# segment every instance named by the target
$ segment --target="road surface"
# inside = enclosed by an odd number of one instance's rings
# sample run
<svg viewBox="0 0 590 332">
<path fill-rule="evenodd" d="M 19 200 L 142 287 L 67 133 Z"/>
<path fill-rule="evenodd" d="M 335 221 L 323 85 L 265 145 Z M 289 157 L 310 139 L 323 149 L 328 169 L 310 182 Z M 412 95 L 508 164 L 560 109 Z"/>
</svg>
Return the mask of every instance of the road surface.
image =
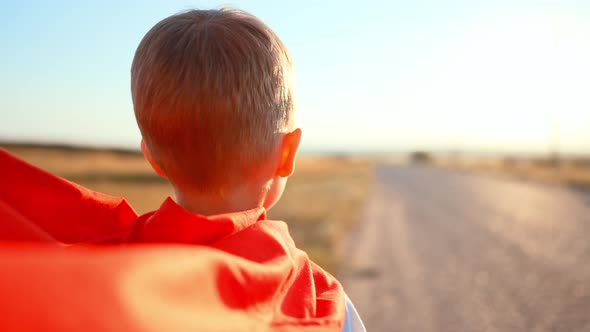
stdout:
<svg viewBox="0 0 590 332">
<path fill-rule="evenodd" d="M 473 175 L 422 166 L 381 166 L 376 169 L 376 180 L 361 221 L 344 248 L 348 261 L 339 277 L 356 306 L 369 331 L 455 332 L 460 331 L 590 331 L 590 195 L 551 185 Z"/>
</svg>

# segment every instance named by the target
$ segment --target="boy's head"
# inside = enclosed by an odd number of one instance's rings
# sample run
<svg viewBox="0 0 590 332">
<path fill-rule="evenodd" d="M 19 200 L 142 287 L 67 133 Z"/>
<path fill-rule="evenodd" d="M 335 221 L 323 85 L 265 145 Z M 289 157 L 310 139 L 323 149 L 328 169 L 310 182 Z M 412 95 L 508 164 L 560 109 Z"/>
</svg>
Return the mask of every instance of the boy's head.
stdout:
<svg viewBox="0 0 590 332">
<path fill-rule="evenodd" d="M 290 175 L 289 169 L 279 170 L 285 160 L 292 162 L 299 140 L 300 131 L 293 137 L 288 137 L 294 130 L 294 102 L 292 82 L 292 62 L 287 50 L 271 29 L 252 15 L 233 9 L 194 10 L 171 16 L 157 23 L 144 37 L 137 49 L 131 69 L 131 86 L 134 110 L 148 156 L 177 189 L 211 193 L 222 193 L 244 182 L 266 176 L 269 170 L 277 171 L 277 176 Z"/>
</svg>

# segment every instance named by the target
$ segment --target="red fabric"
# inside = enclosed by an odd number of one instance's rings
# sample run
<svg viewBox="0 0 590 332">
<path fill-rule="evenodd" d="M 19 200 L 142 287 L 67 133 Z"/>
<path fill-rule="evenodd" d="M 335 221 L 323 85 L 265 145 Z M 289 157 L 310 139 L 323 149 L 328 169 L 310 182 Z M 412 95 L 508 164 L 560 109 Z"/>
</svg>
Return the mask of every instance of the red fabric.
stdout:
<svg viewBox="0 0 590 332">
<path fill-rule="evenodd" d="M 48 174 L 13 157 L 0 149 L 0 240 L 0 305 L 0 330 L 45 331 L 340 331 L 345 315 L 343 290 L 335 279 L 310 261 L 304 252 L 296 248 L 284 223 L 266 220 L 264 209 L 207 217 L 189 213 L 170 199 L 166 200 L 159 209 L 138 218 L 124 200 L 97 193 Z"/>
<path fill-rule="evenodd" d="M 21 240 L 22 234 L 11 233 L 4 225 L 8 222 L 14 221 L 14 217 L 17 213 L 19 218 L 27 221 L 59 242 L 68 244 L 97 241 L 116 235 L 127 229 L 135 220 L 137 215 L 125 200 L 93 191 L 45 172 L 14 157 L 4 150 L 0 148 L 0 220 L 3 224 L 0 228 L 0 240 Z"/>
</svg>

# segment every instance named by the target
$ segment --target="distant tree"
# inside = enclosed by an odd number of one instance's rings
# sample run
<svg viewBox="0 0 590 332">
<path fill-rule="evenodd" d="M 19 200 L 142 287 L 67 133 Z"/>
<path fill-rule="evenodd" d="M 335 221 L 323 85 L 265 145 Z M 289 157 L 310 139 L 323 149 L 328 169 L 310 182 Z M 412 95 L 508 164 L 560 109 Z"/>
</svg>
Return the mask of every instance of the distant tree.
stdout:
<svg viewBox="0 0 590 332">
<path fill-rule="evenodd" d="M 410 161 L 414 163 L 432 163 L 434 159 L 430 152 L 422 151 L 415 151 L 410 154 Z"/>
</svg>

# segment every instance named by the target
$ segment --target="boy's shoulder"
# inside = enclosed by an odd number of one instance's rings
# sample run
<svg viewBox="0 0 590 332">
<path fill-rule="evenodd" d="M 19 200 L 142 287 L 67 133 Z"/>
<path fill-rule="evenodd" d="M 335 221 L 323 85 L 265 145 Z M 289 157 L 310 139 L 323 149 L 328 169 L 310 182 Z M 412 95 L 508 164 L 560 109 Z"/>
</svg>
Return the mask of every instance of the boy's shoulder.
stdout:
<svg viewBox="0 0 590 332">
<path fill-rule="evenodd" d="M 296 247 L 285 222 L 267 219 L 265 209 L 259 208 L 241 212 L 209 216 L 191 214 L 169 198 L 159 209 L 138 218 L 129 242 L 152 242 L 186 244 L 199 247 L 213 254 L 218 259 L 211 267 L 211 273 L 219 275 L 218 282 L 215 286 L 222 294 L 231 294 L 232 300 L 240 302 L 240 310 L 248 312 L 250 308 L 258 308 L 257 311 L 274 312 L 280 307 L 280 315 L 273 314 L 271 318 L 273 324 L 304 327 L 316 326 L 320 331 L 324 328 L 338 330 L 344 322 L 346 309 L 345 294 L 336 278 L 311 261 L 305 252 Z"/>
</svg>

